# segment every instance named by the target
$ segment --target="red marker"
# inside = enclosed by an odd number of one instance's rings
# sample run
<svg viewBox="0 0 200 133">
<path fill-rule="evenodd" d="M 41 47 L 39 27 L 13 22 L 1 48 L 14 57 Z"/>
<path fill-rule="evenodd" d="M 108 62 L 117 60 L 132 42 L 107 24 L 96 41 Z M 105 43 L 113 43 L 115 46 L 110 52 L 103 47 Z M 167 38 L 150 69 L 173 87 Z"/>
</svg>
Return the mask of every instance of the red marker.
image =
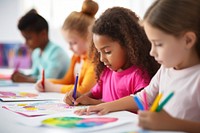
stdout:
<svg viewBox="0 0 200 133">
<path fill-rule="evenodd" d="M 43 68 L 42 70 L 42 85 L 45 92 L 45 72 Z"/>
</svg>

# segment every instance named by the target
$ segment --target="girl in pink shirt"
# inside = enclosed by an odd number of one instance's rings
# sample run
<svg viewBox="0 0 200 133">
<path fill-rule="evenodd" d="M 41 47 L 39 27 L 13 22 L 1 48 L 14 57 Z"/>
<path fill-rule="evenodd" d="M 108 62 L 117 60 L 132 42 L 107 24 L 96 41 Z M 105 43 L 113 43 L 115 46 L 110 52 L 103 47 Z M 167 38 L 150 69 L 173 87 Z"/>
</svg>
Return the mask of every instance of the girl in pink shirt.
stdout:
<svg viewBox="0 0 200 133">
<path fill-rule="evenodd" d="M 90 105 L 98 104 L 104 102 L 108 102 L 113 101 L 126 96 L 136 93 L 148 85 L 151 78 L 155 73 L 158 70 L 159 66 L 155 61 L 149 54 L 150 48 L 150 43 L 147 38 L 143 29 L 138 22 L 139 20 L 135 13 L 128 9 L 120 7 L 116 7 L 106 10 L 96 21 L 92 29 L 93 33 L 93 43 L 90 51 L 93 58 L 93 61 L 96 65 L 95 69 L 96 73 L 97 83 L 88 94 L 81 95 L 78 91 L 75 100 L 72 96 L 72 93 L 67 94 L 64 100 L 69 105 L 75 104 L 75 105 L 79 104 Z"/>
</svg>

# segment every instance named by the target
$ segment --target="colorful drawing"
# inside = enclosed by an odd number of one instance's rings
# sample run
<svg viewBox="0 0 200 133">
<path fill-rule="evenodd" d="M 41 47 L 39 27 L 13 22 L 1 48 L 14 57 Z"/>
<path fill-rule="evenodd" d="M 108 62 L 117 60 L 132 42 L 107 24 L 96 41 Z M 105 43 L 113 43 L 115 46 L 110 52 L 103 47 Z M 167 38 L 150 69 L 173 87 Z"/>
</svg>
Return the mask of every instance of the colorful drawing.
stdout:
<svg viewBox="0 0 200 133">
<path fill-rule="evenodd" d="M 59 113 L 71 111 L 73 111 L 77 109 L 86 108 L 86 106 L 69 106 L 62 102 L 56 101 L 42 101 L 38 102 L 24 103 L 17 103 L 13 104 L 13 103 L 5 105 L 2 107 L 9 110 L 20 114 L 26 116 L 31 117 L 45 115 Z"/>
<path fill-rule="evenodd" d="M 14 42 L 12 43 L 0 43 L 0 67 L 7 68 L 15 68 L 18 63 L 20 63 L 20 68 L 30 68 L 32 64 L 31 59 L 31 52 L 26 45 L 20 43 Z"/>
<path fill-rule="evenodd" d="M 58 117 L 54 118 L 49 118 L 45 120 L 42 121 L 42 123 L 43 125 L 59 127 L 68 128 L 86 128 L 100 126 L 105 124 L 114 122 L 118 120 L 118 118 L 102 117 L 92 118 L 88 118 L 72 117 Z"/>
<path fill-rule="evenodd" d="M 28 97 L 31 98 L 36 97 L 39 95 L 37 94 L 26 92 L 16 92 L 18 93 L 14 92 L 4 91 L 0 91 L 0 98 L 14 98 L 12 99 Z"/>
</svg>

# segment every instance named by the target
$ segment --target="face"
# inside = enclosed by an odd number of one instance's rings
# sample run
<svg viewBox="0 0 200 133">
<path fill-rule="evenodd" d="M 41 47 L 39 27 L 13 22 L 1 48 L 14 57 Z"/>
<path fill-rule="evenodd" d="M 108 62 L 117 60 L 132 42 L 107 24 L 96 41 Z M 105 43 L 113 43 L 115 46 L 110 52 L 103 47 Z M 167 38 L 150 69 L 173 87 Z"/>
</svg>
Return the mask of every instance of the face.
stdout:
<svg viewBox="0 0 200 133">
<path fill-rule="evenodd" d="M 25 43 L 29 48 L 33 50 L 34 49 L 40 47 L 41 43 L 41 40 L 43 36 L 42 37 L 42 33 L 38 33 L 29 31 L 22 31 L 21 33 L 22 35 L 25 39 Z"/>
<path fill-rule="evenodd" d="M 87 50 L 87 46 L 88 48 L 87 44 L 88 42 L 86 41 L 88 40 L 80 36 L 80 34 L 78 32 L 74 31 L 66 30 L 68 31 L 63 31 L 63 35 L 66 41 L 67 42 L 69 43 L 69 47 L 74 53 L 75 54 L 80 56 L 86 54 Z"/>
<path fill-rule="evenodd" d="M 117 41 L 114 41 L 106 36 L 103 36 L 95 34 L 94 33 L 93 38 L 94 44 L 96 48 L 100 55 L 100 61 L 104 63 L 104 65 L 111 69 L 111 70 L 116 71 L 118 72 L 123 70 L 123 66 L 125 66 L 126 56 L 125 51 L 120 45 Z"/>
<path fill-rule="evenodd" d="M 186 64 L 185 59 L 187 58 L 188 52 L 188 51 L 185 44 L 185 39 L 183 36 L 179 37 L 176 37 L 165 33 L 158 29 L 153 27 L 149 24 L 146 21 L 144 24 L 144 28 L 148 38 L 150 40 L 151 44 L 151 48 L 150 55 L 154 57 L 157 62 L 166 67 L 173 67 L 176 69 L 180 69 L 184 68 Z"/>
</svg>

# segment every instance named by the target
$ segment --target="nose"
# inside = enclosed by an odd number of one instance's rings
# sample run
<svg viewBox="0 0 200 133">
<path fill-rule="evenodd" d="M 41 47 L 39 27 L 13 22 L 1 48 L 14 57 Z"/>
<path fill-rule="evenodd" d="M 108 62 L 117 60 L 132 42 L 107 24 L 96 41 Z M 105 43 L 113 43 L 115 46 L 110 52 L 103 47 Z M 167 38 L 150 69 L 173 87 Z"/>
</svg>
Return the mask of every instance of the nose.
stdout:
<svg viewBox="0 0 200 133">
<path fill-rule="evenodd" d="M 72 52 L 73 50 L 73 48 L 71 44 L 69 44 L 69 48 Z"/>
<path fill-rule="evenodd" d="M 103 54 L 101 52 L 100 55 L 100 61 L 103 62 L 105 61 L 105 58 Z"/>
<path fill-rule="evenodd" d="M 151 56 L 155 57 L 156 55 L 156 50 L 154 46 L 152 44 L 151 48 L 150 53 Z"/>
</svg>

